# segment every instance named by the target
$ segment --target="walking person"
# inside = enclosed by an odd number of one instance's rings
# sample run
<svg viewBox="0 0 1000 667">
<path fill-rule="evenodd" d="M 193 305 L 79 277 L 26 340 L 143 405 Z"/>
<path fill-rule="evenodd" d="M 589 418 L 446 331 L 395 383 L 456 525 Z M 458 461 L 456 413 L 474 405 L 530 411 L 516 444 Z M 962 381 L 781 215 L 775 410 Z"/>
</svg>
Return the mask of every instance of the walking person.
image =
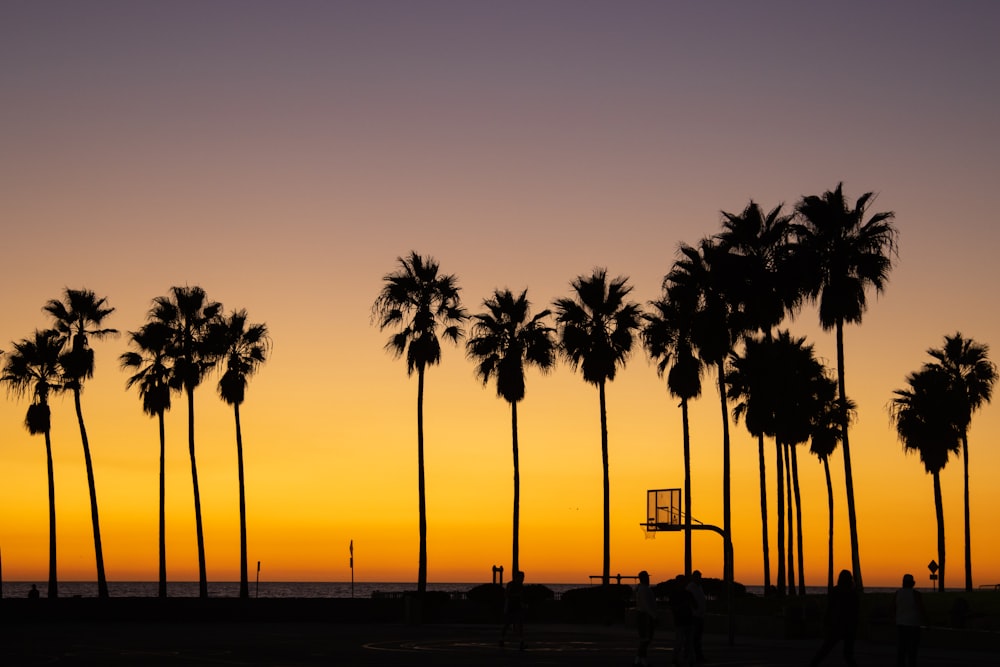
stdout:
<svg viewBox="0 0 1000 667">
<path fill-rule="evenodd" d="M 678 575 L 672 583 L 669 592 L 669 602 L 675 630 L 675 644 L 673 654 L 673 664 L 686 666 L 693 664 L 692 630 L 693 622 L 694 600 L 687 588 L 687 581 L 684 575 Z"/>
<path fill-rule="evenodd" d="M 658 618 L 654 593 L 649 584 L 650 580 L 648 572 L 644 570 L 638 573 L 638 584 L 636 590 L 636 620 L 639 639 L 637 654 L 633 664 L 644 666 L 648 664 L 647 659 L 648 649 L 652 641 Z"/>
<path fill-rule="evenodd" d="M 691 643 L 694 661 L 699 664 L 704 662 L 702 640 L 707 603 L 706 597 L 702 585 L 702 573 L 698 570 L 694 570 L 686 588 L 692 597 L 694 605 L 692 614 Z"/>
<path fill-rule="evenodd" d="M 518 634 L 520 650 L 524 650 L 523 601 L 523 591 L 524 571 L 516 571 L 505 589 L 504 624 L 501 631 L 500 647 L 504 646 L 508 629 L 513 628 Z"/>
<path fill-rule="evenodd" d="M 826 637 L 810 664 L 814 666 L 819 665 L 838 642 L 843 642 L 843 655 L 846 663 L 852 667 L 857 665 L 854 655 L 854 645 L 857 631 L 859 599 L 853 583 L 852 572 L 843 569 L 839 574 L 837 584 L 829 594 L 826 618 Z"/>
<path fill-rule="evenodd" d="M 921 624 L 924 618 L 924 610 L 921 593 L 915 589 L 915 581 L 912 574 L 904 574 L 902 581 L 902 588 L 896 591 L 894 598 L 894 612 L 897 631 L 897 667 L 917 667 L 917 652 L 921 631 Z"/>
</svg>

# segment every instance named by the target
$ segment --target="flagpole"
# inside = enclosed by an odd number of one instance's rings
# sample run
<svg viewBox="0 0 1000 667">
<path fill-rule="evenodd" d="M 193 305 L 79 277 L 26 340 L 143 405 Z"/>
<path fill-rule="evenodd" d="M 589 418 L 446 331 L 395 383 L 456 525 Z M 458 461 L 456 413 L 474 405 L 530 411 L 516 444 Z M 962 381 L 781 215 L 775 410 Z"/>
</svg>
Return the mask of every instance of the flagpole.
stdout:
<svg viewBox="0 0 1000 667">
<path fill-rule="evenodd" d="M 351 597 L 354 598 L 354 559 L 353 555 L 354 551 L 353 546 L 353 539 L 352 539 L 349 546 L 350 558 L 351 580 Z"/>
</svg>

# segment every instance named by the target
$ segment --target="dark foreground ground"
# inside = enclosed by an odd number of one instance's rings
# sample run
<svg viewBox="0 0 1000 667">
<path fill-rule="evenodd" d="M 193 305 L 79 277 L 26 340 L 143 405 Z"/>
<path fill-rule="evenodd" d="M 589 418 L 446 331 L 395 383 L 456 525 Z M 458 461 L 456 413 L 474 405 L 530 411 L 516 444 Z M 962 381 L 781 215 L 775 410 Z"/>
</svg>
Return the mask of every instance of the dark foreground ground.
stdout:
<svg viewBox="0 0 1000 667">
<path fill-rule="evenodd" d="M 634 633 L 623 626 L 546 625 L 528 628 L 524 651 L 515 646 L 499 647 L 497 627 L 478 625 L 423 625 L 389 624 L 366 625 L 301 622 L 224 623 L 204 624 L 93 623 L 83 621 L 54 625 L 24 624 L 4 628 L 0 665 L 99 665 L 103 666 L 252 665 L 300 666 L 313 665 L 406 666 L 429 665 L 456 666 L 631 665 L 635 650 Z M 724 636 L 710 635 L 705 639 L 706 664 L 758 666 L 806 665 L 819 643 L 815 640 L 765 640 L 738 636 L 731 647 Z M 994 651 L 925 647 L 920 653 L 920 664 L 926 667 L 993 666 L 1000 664 L 1000 652 Z M 855 652 L 859 665 L 895 665 L 892 645 L 860 641 Z M 650 650 L 650 664 L 667 666 L 672 662 L 669 630 Z M 839 652 L 826 659 L 828 665 L 844 664 Z"/>
<path fill-rule="evenodd" d="M 413 617 L 403 603 L 275 601 L 208 600 L 132 601 L 61 600 L 32 605 L 23 600 L 0 600 L 0 666 L 40 665 L 159 666 L 304 666 L 308 665 L 409 666 L 425 665 L 491 667 L 497 666 L 600 665 L 632 665 L 637 639 L 627 617 L 601 620 L 536 619 L 527 626 L 524 651 L 514 641 L 499 647 L 499 626 L 458 607 L 449 614 L 430 619 Z M 816 636 L 787 638 L 759 624 L 759 618 L 739 617 L 732 646 L 724 622 L 716 617 L 705 639 L 706 664 L 758 666 L 806 665 L 821 642 Z M 1000 633 L 956 630 L 928 627 L 919 657 L 922 667 L 1000 666 Z M 858 640 L 856 655 L 859 665 L 895 665 L 895 651 L 890 627 Z M 650 651 L 650 665 L 671 665 L 673 632 L 668 622 Z M 845 664 L 838 651 L 823 664 Z M 475 617 L 473 623 L 460 617 Z"/>
</svg>

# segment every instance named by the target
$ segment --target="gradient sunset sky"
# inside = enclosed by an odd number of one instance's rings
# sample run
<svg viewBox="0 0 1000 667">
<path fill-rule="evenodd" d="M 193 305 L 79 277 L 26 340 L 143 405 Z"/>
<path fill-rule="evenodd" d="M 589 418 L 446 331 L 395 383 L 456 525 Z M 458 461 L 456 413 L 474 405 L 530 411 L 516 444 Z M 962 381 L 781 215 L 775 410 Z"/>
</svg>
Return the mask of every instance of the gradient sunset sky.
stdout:
<svg viewBox="0 0 1000 667">
<path fill-rule="evenodd" d="M 992 2 L 300 2 L 8 2 L 0 4 L 0 285 L 0 349 L 49 325 L 41 307 L 68 287 L 93 289 L 117 309 L 107 324 L 124 332 L 141 327 L 152 300 L 174 285 L 200 285 L 211 298 L 269 325 L 275 346 L 242 407 L 250 561 L 261 561 L 261 580 L 348 580 L 348 541 L 354 540 L 358 581 L 415 581 L 417 564 L 416 381 L 383 348 L 387 336 L 370 322 L 371 305 L 397 257 L 415 249 L 458 276 L 465 305 L 474 313 L 495 288 L 526 289 L 537 310 L 570 293 L 570 280 L 599 266 L 629 278 L 639 304 L 657 298 L 678 246 L 720 231 L 720 211 L 740 212 L 752 198 L 767 209 L 843 185 L 850 198 L 876 191 L 874 211 L 895 210 L 901 243 L 887 290 L 846 333 L 847 390 L 860 409 L 851 439 L 865 585 L 895 585 L 904 571 L 927 585 L 926 564 L 937 556 L 932 482 L 916 455 L 905 455 L 886 414 L 891 394 L 956 330 L 982 343 L 1000 345 L 997 213 L 1000 207 L 1000 4 Z M 509 566 L 512 477 L 509 406 L 477 381 L 462 347 L 444 347 L 442 364 L 428 371 L 425 404 L 429 582 L 488 581 L 492 564 Z M 601 568 L 601 455 L 597 390 L 564 364 L 547 377 L 531 372 L 520 412 L 521 564 L 529 582 L 584 582 Z M 126 337 L 95 343 L 97 370 L 82 396 L 96 475 L 107 575 L 110 580 L 156 580 L 158 430 L 117 365 Z M 683 486 L 680 410 L 640 348 L 608 389 L 612 520 L 611 571 L 667 579 L 683 569 L 683 537 L 674 533 L 647 540 L 640 528 L 648 488 Z M 45 580 L 48 544 L 44 443 L 22 427 L 28 399 L 0 398 L 0 548 L 6 580 Z M 232 411 L 216 397 L 214 376 L 196 393 L 197 449 L 210 580 L 239 578 L 237 476 Z M 85 469 L 71 396 L 52 401 L 60 580 L 94 580 L 95 572 Z M 974 416 L 970 438 L 974 583 L 1000 584 L 996 509 L 1000 504 L 1000 411 L 995 404 Z M 168 415 L 168 576 L 175 581 L 197 580 L 194 516 L 183 400 Z M 734 539 L 737 580 L 759 586 L 762 576 L 756 444 L 741 425 L 732 425 Z M 711 373 L 692 411 L 694 518 L 721 525 L 721 421 Z M 822 466 L 802 448 L 799 458 L 804 510 L 807 585 L 826 584 L 826 494 Z M 943 473 L 950 586 L 962 584 L 962 469 L 954 458 Z M 821 331 L 811 305 L 785 326 L 809 340 L 829 367 L 836 363 L 833 333 Z M 834 454 L 837 568 L 850 566 L 842 457 Z M 695 567 L 721 577 L 721 539 L 704 532 L 695 536 Z M 774 508 L 773 447 L 768 448 L 769 501 Z"/>
</svg>

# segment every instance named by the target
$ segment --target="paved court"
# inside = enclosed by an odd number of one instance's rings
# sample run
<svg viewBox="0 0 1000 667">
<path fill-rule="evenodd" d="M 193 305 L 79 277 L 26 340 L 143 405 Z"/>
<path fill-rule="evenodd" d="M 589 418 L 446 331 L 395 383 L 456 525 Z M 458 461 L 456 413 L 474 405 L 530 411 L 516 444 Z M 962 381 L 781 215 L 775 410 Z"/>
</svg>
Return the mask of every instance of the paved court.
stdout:
<svg viewBox="0 0 1000 667">
<path fill-rule="evenodd" d="M 499 647 L 497 627 L 479 625 L 414 625 L 392 624 L 360 625 L 320 623 L 77 623 L 13 624 L 0 629 L 0 665 L 26 665 L 177 666 L 181 665 L 252 666 L 358 665 L 363 666 L 472 665 L 476 667 L 576 665 L 631 665 L 635 647 L 633 631 L 619 626 L 553 625 L 530 628 L 523 652 L 515 646 Z M 755 667 L 805 665 L 818 643 L 814 640 L 763 640 L 737 637 L 736 646 L 729 647 L 724 637 L 708 636 L 705 641 L 708 664 Z M 927 648 L 920 653 L 922 667 L 974 667 L 1000 664 L 1000 649 L 965 651 Z M 894 665 L 894 647 L 860 642 L 856 653 L 860 665 Z M 651 647 L 650 664 L 666 666 L 672 663 L 668 634 L 662 642 Z M 828 665 L 843 664 L 838 653 L 826 660 Z"/>
</svg>

